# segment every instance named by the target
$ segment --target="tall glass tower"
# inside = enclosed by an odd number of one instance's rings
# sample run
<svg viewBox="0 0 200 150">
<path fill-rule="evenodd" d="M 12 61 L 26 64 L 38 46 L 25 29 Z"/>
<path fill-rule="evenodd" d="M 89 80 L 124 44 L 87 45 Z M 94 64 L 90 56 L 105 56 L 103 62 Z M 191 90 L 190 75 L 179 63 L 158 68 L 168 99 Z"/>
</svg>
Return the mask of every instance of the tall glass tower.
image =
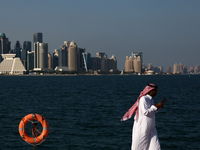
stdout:
<svg viewBox="0 0 200 150">
<path fill-rule="evenodd" d="M 0 33 L 0 62 L 2 61 L 2 57 L 1 54 L 5 54 L 7 52 L 6 41 L 6 37 L 4 33 Z"/>
<path fill-rule="evenodd" d="M 48 68 L 48 43 L 39 43 L 39 47 L 40 51 L 38 52 L 40 52 L 39 57 L 40 61 L 39 59 L 39 68 L 44 69 L 44 68 Z"/>
<path fill-rule="evenodd" d="M 42 33 L 34 33 L 33 38 L 34 43 L 39 42 L 39 43 L 43 43 L 43 37 Z"/>
<path fill-rule="evenodd" d="M 31 51 L 31 42 L 29 41 L 24 41 L 23 45 L 23 49 L 26 51 L 32 52 Z"/>
</svg>

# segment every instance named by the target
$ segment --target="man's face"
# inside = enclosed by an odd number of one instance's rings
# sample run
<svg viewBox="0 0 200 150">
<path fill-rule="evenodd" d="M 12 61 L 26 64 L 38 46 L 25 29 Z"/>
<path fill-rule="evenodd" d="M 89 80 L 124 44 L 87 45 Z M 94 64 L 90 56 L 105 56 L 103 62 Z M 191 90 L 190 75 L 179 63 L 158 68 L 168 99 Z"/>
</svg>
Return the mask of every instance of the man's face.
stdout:
<svg viewBox="0 0 200 150">
<path fill-rule="evenodd" d="M 150 94 L 152 97 L 156 96 L 157 92 L 157 89 L 155 89 L 151 91 Z"/>
</svg>

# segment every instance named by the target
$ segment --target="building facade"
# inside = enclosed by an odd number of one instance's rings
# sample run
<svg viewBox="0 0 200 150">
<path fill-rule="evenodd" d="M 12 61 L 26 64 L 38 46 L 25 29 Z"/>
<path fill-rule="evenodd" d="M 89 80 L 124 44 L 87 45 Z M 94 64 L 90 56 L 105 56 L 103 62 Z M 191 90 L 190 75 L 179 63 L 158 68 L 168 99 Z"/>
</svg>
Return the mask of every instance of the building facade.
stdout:
<svg viewBox="0 0 200 150">
<path fill-rule="evenodd" d="M 58 65 L 58 52 L 56 48 L 53 53 L 53 57 L 52 55 L 53 59 L 53 71 Z"/>
<path fill-rule="evenodd" d="M 48 43 L 39 43 L 39 68 L 44 69 L 44 68 L 48 68 Z"/>
<path fill-rule="evenodd" d="M 83 69 L 84 67 L 85 69 L 85 71 L 89 71 L 90 68 L 91 70 L 91 53 L 83 52 L 82 54 L 84 65 Z"/>
<path fill-rule="evenodd" d="M 72 43 L 71 41 L 68 49 L 68 68 L 72 71 L 77 71 L 77 47 L 76 43 L 72 41 Z"/>
<path fill-rule="evenodd" d="M 27 70 L 33 70 L 34 68 L 34 52 L 33 51 L 29 52 L 28 50 L 27 55 Z"/>
<path fill-rule="evenodd" d="M 85 48 L 78 48 L 77 58 L 77 62 L 78 66 L 76 67 L 78 67 L 78 71 L 84 71 L 85 70 L 85 66 L 84 62 L 83 53 L 87 52 L 86 51 Z M 91 59 L 91 55 L 90 53 L 90 57 Z M 89 66 L 90 66 L 90 65 L 89 64 Z"/>
<path fill-rule="evenodd" d="M 40 42 L 38 43 L 43 43 L 43 34 L 41 33 L 34 33 L 33 38 L 33 42 L 35 43 Z"/>
<path fill-rule="evenodd" d="M 39 59 L 40 61 L 39 56 L 39 42 L 35 42 L 34 45 L 34 68 L 39 68 Z"/>
<path fill-rule="evenodd" d="M 183 66 L 180 62 L 180 64 L 175 63 L 173 69 L 174 67 L 174 74 L 184 73 L 183 72 Z"/>
<path fill-rule="evenodd" d="M 31 50 L 31 42 L 29 41 L 24 41 L 23 45 L 23 49 L 27 51 L 31 52 L 32 48 Z"/>
<path fill-rule="evenodd" d="M 50 52 L 48 52 L 48 69 L 52 69 L 52 54 L 51 56 Z"/>
<path fill-rule="evenodd" d="M 6 54 L 7 52 L 7 44 L 6 44 L 8 39 L 6 37 L 5 33 L 0 33 L 0 63 L 3 59 L 2 58 L 2 56 L 1 54 Z"/>
<path fill-rule="evenodd" d="M 132 56 L 128 57 L 129 56 L 126 56 L 125 67 L 125 72 L 133 72 L 133 61 Z"/>
<path fill-rule="evenodd" d="M 142 71 L 142 63 L 143 53 L 141 52 L 132 52 L 132 56 L 128 57 L 129 56 L 126 56 L 125 67 L 125 72 L 130 72 L 141 73 Z"/>
<path fill-rule="evenodd" d="M 63 46 L 62 45 L 58 51 L 58 66 L 60 67 L 64 66 L 68 66 L 68 52 L 67 47 L 68 46 L 64 45 Z"/>
</svg>

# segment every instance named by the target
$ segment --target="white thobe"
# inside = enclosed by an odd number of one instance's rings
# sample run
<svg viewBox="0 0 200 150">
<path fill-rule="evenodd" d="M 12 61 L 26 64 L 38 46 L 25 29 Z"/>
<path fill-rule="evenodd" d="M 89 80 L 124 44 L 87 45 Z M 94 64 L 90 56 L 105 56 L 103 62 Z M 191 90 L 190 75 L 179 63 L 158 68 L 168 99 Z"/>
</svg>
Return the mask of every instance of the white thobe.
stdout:
<svg viewBox="0 0 200 150">
<path fill-rule="evenodd" d="M 154 106 L 154 104 L 153 100 L 151 96 L 147 94 L 147 95 L 141 97 L 138 105 L 139 107 L 139 109 L 138 120 L 134 122 L 132 136 L 132 145 L 131 150 L 159 150 L 161 149 L 155 125 L 155 114 L 157 111 L 157 107 Z"/>
</svg>

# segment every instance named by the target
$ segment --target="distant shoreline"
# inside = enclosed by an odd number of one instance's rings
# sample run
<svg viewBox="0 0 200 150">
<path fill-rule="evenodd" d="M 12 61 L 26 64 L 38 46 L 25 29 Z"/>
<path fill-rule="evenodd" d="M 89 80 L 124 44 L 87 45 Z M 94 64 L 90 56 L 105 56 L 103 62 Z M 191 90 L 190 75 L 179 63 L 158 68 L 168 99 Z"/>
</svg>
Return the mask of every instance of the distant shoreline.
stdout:
<svg viewBox="0 0 200 150">
<path fill-rule="evenodd" d="M 177 76 L 178 75 L 188 75 L 186 76 L 195 75 L 200 75 L 200 74 L 158 74 L 148 75 L 144 75 L 128 74 L 18 74 L 20 75 L 15 74 L 11 75 L 7 74 L 1 74 L 0 76 L 114 76 L 112 75 L 121 76 L 153 76 L 160 75 L 164 75 L 168 76 L 173 75 Z"/>
</svg>

